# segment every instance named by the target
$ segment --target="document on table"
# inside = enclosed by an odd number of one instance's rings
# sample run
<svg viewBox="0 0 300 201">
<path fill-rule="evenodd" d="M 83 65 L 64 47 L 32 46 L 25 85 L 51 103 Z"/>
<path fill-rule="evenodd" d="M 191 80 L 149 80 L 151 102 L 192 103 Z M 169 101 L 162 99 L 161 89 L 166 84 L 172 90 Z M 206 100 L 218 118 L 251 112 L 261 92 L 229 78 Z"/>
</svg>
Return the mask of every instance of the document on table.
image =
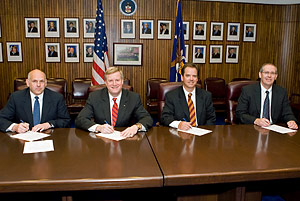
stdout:
<svg viewBox="0 0 300 201">
<path fill-rule="evenodd" d="M 201 136 L 209 133 L 213 131 L 209 130 L 208 130 L 195 127 L 193 127 L 188 130 L 183 130 L 179 129 L 177 130 L 183 132 L 187 133 L 192 134 L 199 136 Z"/>
<path fill-rule="evenodd" d="M 12 138 L 16 138 L 22 140 L 29 141 L 33 141 L 45 138 L 46 137 L 50 136 L 50 135 L 38 132 L 29 131 L 25 133 L 15 134 L 17 135 L 11 135 Z"/>
<path fill-rule="evenodd" d="M 104 134 L 100 133 L 95 135 L 98 136 L 106 138 L 113 140 L 118 141 L 125 139 L 127 137 L 121 136 L 121 132 L 119 131 L 114 131 L 113 133 L 109 134 Z"/>
<path fill-rule="evenodd" d="M 278 132 L 282 134 L 290 133 L 293 132 L 297 132 L 297 130 L 295 130 L 284 127 L 276 125 L 272 124 L 274 125 L 271 125 L 267 127 L 263 127 L 263 128 L 268 129 L 273 131 Z"/>
<path fill-rule="evenodd" d="M 35 153 L 44 152 L 54 151 L 53 140 L 45 140 L 41 141 L 27 142 L 26 141 L 24 147 L 23 154 L 31 153 Z"/>
</svg>

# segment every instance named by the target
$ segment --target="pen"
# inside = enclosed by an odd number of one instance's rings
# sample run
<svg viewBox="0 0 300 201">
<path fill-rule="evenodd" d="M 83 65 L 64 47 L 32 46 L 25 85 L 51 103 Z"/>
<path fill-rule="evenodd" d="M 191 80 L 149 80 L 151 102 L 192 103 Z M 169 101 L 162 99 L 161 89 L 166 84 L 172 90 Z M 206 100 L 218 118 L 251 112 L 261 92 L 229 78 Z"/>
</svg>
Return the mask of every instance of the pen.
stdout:
<svg viewBox="0 0 300 201">
<path fill-rule="evenodd" d="M 104 122 L 109 125 L 107 121 L 105 119 Z"/>
<path fill-rule="evenodd" d="M 182 119 L 186 122 L 187 122 L 185 118 Z"/>
<path fill-rule="evenodd" d="M 20 120 L 21 123 L 26 123 L 22 120 Z"/>
</svg>

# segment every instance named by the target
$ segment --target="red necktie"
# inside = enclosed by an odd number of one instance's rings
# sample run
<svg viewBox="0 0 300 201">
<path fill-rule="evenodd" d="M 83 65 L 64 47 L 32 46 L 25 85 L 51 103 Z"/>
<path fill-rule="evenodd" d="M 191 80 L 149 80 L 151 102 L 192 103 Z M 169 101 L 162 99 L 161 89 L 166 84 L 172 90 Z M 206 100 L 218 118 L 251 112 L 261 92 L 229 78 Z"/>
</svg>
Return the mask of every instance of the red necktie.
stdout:
<svg viewBox="0 0 300 201">
<path fill-rule="evenodd" d="M 118 106 L 116 102 L 117 98 L 113 98 L 114 104 L 112 110 L 112 125 L 114 128 L 117 120 L 118 112 Z"/>
<path fill-rule="evenodd" d="M 193 93 L 189 93 L 188 96 L 188 105 L 190 116 L 190 121 L 192 126 L 195 127 L 196 125 L 195 110 L 193 102 L 191 98 L 192 94 Z"/>
</svg>

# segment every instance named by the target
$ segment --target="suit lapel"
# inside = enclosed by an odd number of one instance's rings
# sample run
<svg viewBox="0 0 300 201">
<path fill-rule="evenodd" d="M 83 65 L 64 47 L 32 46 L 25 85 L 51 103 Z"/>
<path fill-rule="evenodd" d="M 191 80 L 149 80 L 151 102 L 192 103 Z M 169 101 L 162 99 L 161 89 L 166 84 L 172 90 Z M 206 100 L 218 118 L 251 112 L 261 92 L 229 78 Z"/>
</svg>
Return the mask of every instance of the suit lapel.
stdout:
<svg viewBox="0 0 300 201">
<path fill-rule="evenodd" d="M 254 94 L 256 98 L 255 97 L 256 104 L 257 112 L 260 116 L 261 108 L 261 89 L 260 82 L 256 85 Z"/>
<path fill-rule="evenodd" d="M 120 124 L 120 122 L 123 118 L 123 117 L 126 113 L 126 107 L 128 103 L 128 93 L 130 93 L 126 90 L 123 90 L 122 88 L 122 93 L 120 102 L 119 107 L 118 115 L 116 125 L 119 124 Z"/>
<path fill-rule="evenodd" d="M 46 117 L 49 112 L 50 108 L 51 110 L 50 104 L 51 106 L 51 101 L 52 101 L 49 96 L 49 93 L 46 88 L 44 91 L 43 99 L 42 110 L 41 123 L 44 122 L 46 122 Z"/>
<path fill-rule="evenodd" d="M 184 106 L 182 107 L 185 115 L 188 118 L 185 120 L 190 121 L 190 117 L 189 112 L 187 101 L 183 90 L 183 86 L 182 85 L 179 89 L 179 93 L 178 97 L 179 95 L 178 100 L 180 101 L 180 105 Z"/>
<path fill-rule="evenodd" d="M 275 84 L 273 84 L 272 89 L 271 105 L 271 117 L 273 121 L 273 115 L 274 117 L 276 112 L 274 105 L 278 105 L 280 104 L 276 104 L 277 99 L 278 101 L 278 96 L 279 92 L 277 92 L 277 88 Z"/>
<path fill-rule="evenodd" d="M 99 97 L 101 101 L 101 103 L 100 103 L 104 113 L 105 119 L 111 126 L 112 124 L 111 119 L 110 102 L 108 92 L 107 88 L 103 88 L 105 89 L 101 90 L 100 97 Z"/>
<path fill-rule="evenodd" d="M 25 96 L 26 98 L 24 100 L 24 114 L 25 114 L 27 118 L 26 120 L 22 119 L 24 121 L 29 121 L 27 122 L 31 125 L 33 125 L 33 118 L 32 109 L 31 100 L 29 88 L 27 88 L 25 92 Z"/>
<path fill-rule="evenodd" d="M 196 92 L 195 90 L 196 94 L 195 92 L 196 96 L 195 98 L 196 102 L 196 110 L 197 120 L 201 119 L 200 118 L 199 116 L 201 113 L 203 111 L 201 105 L 202 107 L 202 103 L 200 102 L 203 102 L 200 89 L 199 90 L 196 86 Z"/>
</svg>

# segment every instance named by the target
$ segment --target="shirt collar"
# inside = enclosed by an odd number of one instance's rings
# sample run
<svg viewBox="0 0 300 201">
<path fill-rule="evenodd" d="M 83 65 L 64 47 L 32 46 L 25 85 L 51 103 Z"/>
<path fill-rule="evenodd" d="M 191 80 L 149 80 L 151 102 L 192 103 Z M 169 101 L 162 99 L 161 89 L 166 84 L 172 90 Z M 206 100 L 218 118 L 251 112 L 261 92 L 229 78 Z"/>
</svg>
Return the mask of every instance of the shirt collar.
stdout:
<svg viewBox="0 0 300 201">
<path fill-rule="evenodd" d="M 196 88 L 195 86 L 192 92 L 188 92 L 184 87 L 185 86 L 182 86 L 184 91 L 185 96 L 188 97 L 188 94 L 191 93 L 192 93 L 192 96 L 195 97 L 195 88 Z"/>
<path fill-rule="evenodd" d="M 117 97 L 112 96 L 108 91 L 109 96 L 109 100 L 112 101 L 113 98 L 117 98 L 117 100 L 120 100 L 122 95 L 122 89 L 120 93 Z"/>
<path fill-rule="evenodd" d="M 264 88 L 262 84 L 260 82 L 262 92 L 265 93 L 267 91 L 272 92 L 272 86 L 268 89 Z"/>
<path fill-rule="evenodd" d="M 35 101 L 35 97 L 38 96 L 39 97 L 39 101 L 43 100 L 43 97 L 44 93 L 43 91 L 40 95 L 36 95 L 30 91 L 30 94 L 31 100 Z"/>
</svg>

